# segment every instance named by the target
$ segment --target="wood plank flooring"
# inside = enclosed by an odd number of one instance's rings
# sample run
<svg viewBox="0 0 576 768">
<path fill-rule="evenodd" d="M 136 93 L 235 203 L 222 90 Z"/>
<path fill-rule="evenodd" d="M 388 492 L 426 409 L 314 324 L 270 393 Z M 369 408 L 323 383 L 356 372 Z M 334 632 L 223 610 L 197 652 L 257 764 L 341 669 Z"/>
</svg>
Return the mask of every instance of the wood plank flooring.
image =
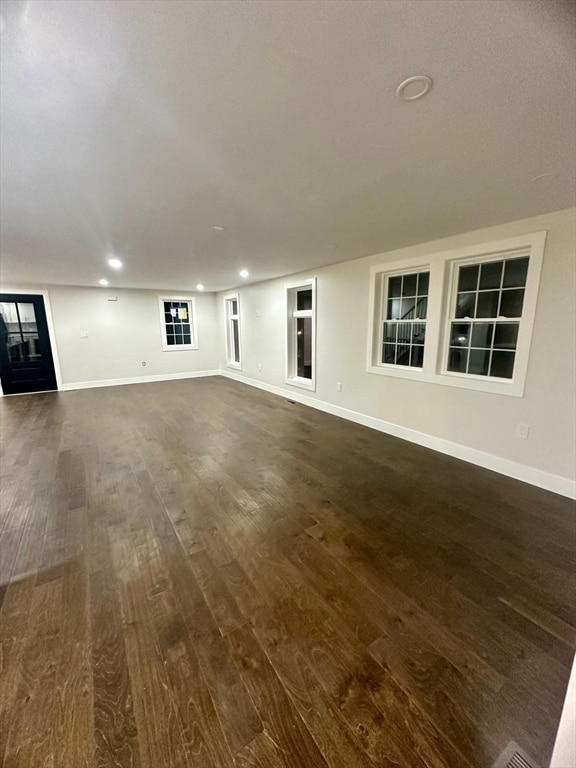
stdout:
<svg viewBox="0 0 576 768">
<path fill-rule="evenodd" d="M 208 378 L 2 399 L 2 483 L 0 527 L 0 756 L 6 768 L 486 768 L 513 739 L 544 765 L 549 761 L 575 646 L 574 548 L 576 515 L 571 501 L 223 378 Z"/>
</svg>

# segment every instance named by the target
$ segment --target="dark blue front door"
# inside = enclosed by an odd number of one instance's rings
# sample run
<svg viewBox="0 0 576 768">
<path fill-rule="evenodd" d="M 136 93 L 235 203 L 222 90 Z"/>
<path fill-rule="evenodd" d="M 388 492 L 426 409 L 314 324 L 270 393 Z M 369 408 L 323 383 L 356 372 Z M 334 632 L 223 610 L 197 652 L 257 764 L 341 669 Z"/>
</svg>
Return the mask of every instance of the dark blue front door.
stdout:
<svg viewBox="0 0 576 768">
<path fill-rule="evenodd" d="M 57 389 L 55 373 L 43 297 L 39 295 L 9 294 L 4 293 L 0 295 L 0 377 L 4 394 L 14 394 L 52 390 Z"/>
</svg>

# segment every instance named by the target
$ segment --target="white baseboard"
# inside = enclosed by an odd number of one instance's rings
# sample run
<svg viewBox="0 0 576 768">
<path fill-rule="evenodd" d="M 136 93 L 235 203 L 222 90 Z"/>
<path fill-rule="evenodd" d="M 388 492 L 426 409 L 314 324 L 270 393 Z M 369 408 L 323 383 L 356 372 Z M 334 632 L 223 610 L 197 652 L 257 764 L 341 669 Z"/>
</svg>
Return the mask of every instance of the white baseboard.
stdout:
<svg viewBox="0 0 576 768">
<path fill-rule="evenodd" d="M 268 384 L 228 370 L 219 370 L 221 375 L 331 414 L 377 430 L 465 461 L 570 498 L 576 498 L 576 482 L 569 479 L 496 456 L 491 454 L 398 425 L 326 402 L 294 390 Z"/>
<path fill-rule="evenodd" d="M 320 400 L 303 393 L 296 389 L 275 386 L 245 376 L 231 370 L 209 370 L 195 372 L 164 374 L 108 380 L 87 381 L 65 384 L 61 387 L 63 391 L 192 378 L 222 375 L 229 378 L 351 421 L 465 461 L 527 483 L 576 500 L 576 482 L 572 480 L 509 460 L 463 445 L 394 424 L 390 422 Z"/>
<path fill-rule="evenodd" d="M 203 371 L 179 373 L 163 374 L 135 377 L 105 380 L 87 381 L 65 384 L 61 388 L 62 391 L 67 391 L 92 388 L 154 382 L 173 380 L 195 378 L 200 377 L 217 376 L 220 374 L 220 370 L 210 370 L 208 371 Z"/>
</svg>

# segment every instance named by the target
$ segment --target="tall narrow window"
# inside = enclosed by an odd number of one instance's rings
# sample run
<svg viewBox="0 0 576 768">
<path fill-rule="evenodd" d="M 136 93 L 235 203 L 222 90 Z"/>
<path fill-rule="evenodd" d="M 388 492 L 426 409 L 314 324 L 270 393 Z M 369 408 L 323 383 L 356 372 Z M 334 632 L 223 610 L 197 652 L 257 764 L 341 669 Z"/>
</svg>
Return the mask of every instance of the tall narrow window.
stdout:
<svg viewBox="0 0 576 768">
<path fill-rule="evenodd" d="M 286 287 L 287 331 L 287 341 L 286 378 L 288 383 L 311 390 L 315 390 L 315 296 L 316 280 L 312 279 L 304 282 Z"/>
<path fill-rule="evenodd" d="M 164 351 L 192 350 L 198 348 L 196 329 L 195 300 L 191 297 L 159 296 L 159 302 L 162 336 L 162 346 Z"/>
<path fill-rule="evenodd" d="M 529 255 L 520 255 L 507 258 L 499 258 L 455 265 L 454 287 L 449 320 L 447 371 L 455 374 L 503 379 L 512 379 L 513 375 L 529 265 Z"/>
<path fill-rule="evenodd" d="M 226 335 L 226 345 L 227 355 L 226 362 L 227 366 L 232 368 L 241 369 L 240 330 L 239 298 L 238 294 L 236 294 L 225 297 Z"/>
</svg>

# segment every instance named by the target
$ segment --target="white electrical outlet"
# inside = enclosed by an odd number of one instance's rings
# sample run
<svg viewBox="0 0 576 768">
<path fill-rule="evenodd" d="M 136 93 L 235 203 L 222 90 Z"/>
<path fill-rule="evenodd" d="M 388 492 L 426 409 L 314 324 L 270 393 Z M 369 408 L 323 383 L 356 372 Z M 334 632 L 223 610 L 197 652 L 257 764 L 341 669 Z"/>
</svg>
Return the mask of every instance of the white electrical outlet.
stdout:
<svg viewBox="0 0 576 768">
<path fill-rule="evenodd" d="M 516 436 L 521 439 L 528 439 L 530 430 L 529 425 L 523 424 L 518 424 L 516 428 Z"/>
<path fill-rule="evenodd" d="M 258 371 L 261 372 L 262 370 L 262 365 L 260 362 L 258 365 Z"/>
<path fill-rule="evenodd" d="M 260 309 L 256 309 L 255 311 L 255 315 L 256 317 L 260 317 L 261 316 L 261 312 Z"/>
<path fill-rule="evenodd" d="M 342 392 L 342 384 L 341 382 L 337 382 L 337 390 L 338 392 Z"/>
<path fill-rule="evenodd" d="M 87 331 L 81 331 L 80 334 L 80 338 L 89 338 L 89 332 Z"/>
</svg>

